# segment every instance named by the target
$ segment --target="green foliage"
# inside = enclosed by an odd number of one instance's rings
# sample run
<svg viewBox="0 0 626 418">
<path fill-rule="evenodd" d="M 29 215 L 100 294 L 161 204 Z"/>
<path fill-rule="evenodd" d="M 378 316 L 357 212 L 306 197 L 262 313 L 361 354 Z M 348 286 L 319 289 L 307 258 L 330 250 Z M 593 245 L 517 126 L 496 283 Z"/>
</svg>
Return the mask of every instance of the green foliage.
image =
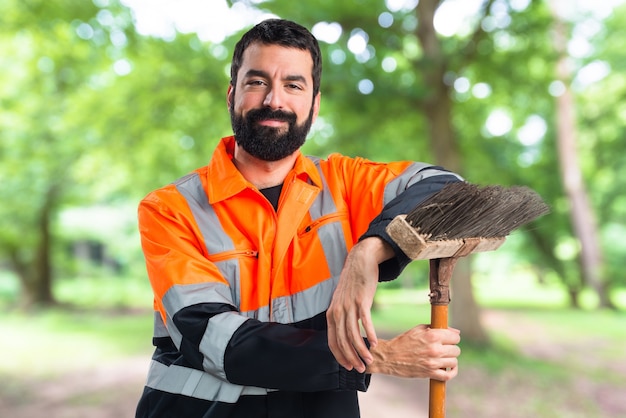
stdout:
<svg viewBox="0 0 626 418">
<path fill-rule="evenodd" d="M 626 275 L 619 266 L 618 258 L 623 260 L 626 253 L 626 245 L 621 237 L 626 227 L 626 198 L 623 181 L 626 177 L 626 145 L 623 140 L 626 135 L 626 62 L 620 48 L 618 39 L 626 34 L 624 27 L 626 20 L 626 5 L 622 5 L 607 19 L 606 24 L 593 38 L 593 45 L 597 52 L 585 60 L 582 64 L 604 66 L 609 72 L 604 78 L 580 92 L 579 129 L 581 153 L 585 154 L 584 167 L 592 191 L 592 203 L 596 213 L 595 221 L 599 225 L 605 250 L 606 264 L 605 274 L 613 284 L 623 286 L 626 282 Z"/>
<path fill-rule="evenodd" d="M 0 259 L 9 260 L 22 281 L 24 290 L 48 286 L 46 277 L 51 255 L 61 251 L 49 247 L 59 243 L 55 223 L 62 208 L 67 207 L 136 200 L 155 187 L 165 184 L 207 161 L 218 138 L 228 133 L 228 116 L 225 111 L 227 55 L 220 46 L 202 44 L 195 35 L 180 36 L 170 41 L 140 37 L 135 33 L 130 12 L 115 1 L 100 1 L 101 8 L 89 2 L 67 1 L 54 2 L 32 1 L 3 3 L 0 30 L 0 100 L 3 111 L 0 115 L 0 200 L 11 203 L 0 205 Z"/>
<path fill-rule="evenodd" d="M 152 291 L 148 280 L 145 276 L 133 277 L 119 277 L 102 275 L 102 277 L 88 277 L 72 279 L 61 279 L 56 282 L 56 291 L 59 301 L 65 305 L 86 310 L 93 309 L 118 309 L 123 311 L 126 309 L 130 311 L 141 309 L 148 310 L 152 308 Z"/>
<path fill-rule="evenodd" d="M 0 201 L 0 260 L 33 265 L 45 241 L 41 231 L 46 221 L 52 233 L 53 254 L 63 254 L 60 238 L 72 241 L 75 231 L 61 231 L 60 213 L 70 207 L 100 204 L 136 205 L 137 200 L 154 188 L 167 183 L 206 163 L 219 137 L 231 134 L 225 102 L 230 56 L 238 33 L 218 45 L 200 40 L 195 34 L 178 34 L 170 40 L 137 35 L 130 11 L 117 0 L 82 1 L 6 0 L 0 6 Z M 536 266 L 537 274 L 557 277 L 572 288 L 580 287 L 581 279 L 576 254 L 576 243 L 569 225 L 569 203 L 562 192 L 555 139 L 554 98 L 550 93 L 554 72 L 555 55 L 550 43 L 552 18 L 545 1 L 531 1 L 525 9 L 516 9 L 512 1 L 483 2 L 484 9 L 469 21 L 467 30 L 451 36 L 440 36 L 454 105 L 452 122 L 463 158 L 464 176 L 476 183 L 526 184 L 538 191 L 552 207 L 552 213 L 526 230 L 516 247 L 516 257 Z M 414 8 L 388 9 L 383 0 L 360 0 L 356 2 L 319 1 L 312 4 L 281 0 L 252 3 L 270 13 L 298 21 L 311 29 L 320 22 L 339 24 L 342 32 L 335 42 L 321 41 L 324 63 L 321 114 L 304 151 L 322 156 L 335 151 L 377 160 L 407 159 L 433 161 L 422 107 L 431 87 L 423 77 L 428 66 L 416 35 L 420 22 Z M 616 237 L 623 233 L 626 203 L 623 192 L 626 167 L 623 148 L 626 83 L 620 34 L 625 30 L 626 9 L 622 6 L 603 22 L 590 21 L 588 16 L 575 16 L 571 22 L 572 34 L 586 23 L 598 26 L 589 54 L 572 60 L 577 70 L 591 63 L 605 63 L 611 71 L 601 81 L 576 89 L 581 162 L 603 240 L 606 258 L 605 276 L 616 285 L 626 284 L 626 277 L 620 268 L 626 249 Z M 509 115 L 512 129 L 496 136 L 486 129 L 486 121 L 497 110 Z M 520 134 L 534 121 L 544 123 L 545 133 L 534 142 L 520 141 Z M 353 54 L 348 45 L 353 35 L 361 35 L 368 43 L 363 54 Z M 410 283 L 419 283 L 424 269 L 410 267 Z M 359 92 L 359 82 L 369 81 L 374 90 Z M 52 264 L 56 269 L 63 261 L 57 256 Z M 467 88 L 455 85 L 460 79 Z"/>
</svg>

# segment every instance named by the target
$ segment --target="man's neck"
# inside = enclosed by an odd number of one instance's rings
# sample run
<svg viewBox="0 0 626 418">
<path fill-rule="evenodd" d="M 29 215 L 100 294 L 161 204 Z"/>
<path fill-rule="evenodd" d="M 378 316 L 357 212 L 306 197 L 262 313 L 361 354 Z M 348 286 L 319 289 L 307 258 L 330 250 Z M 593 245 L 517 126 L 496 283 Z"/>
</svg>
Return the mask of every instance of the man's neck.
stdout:
<svg viewBox="0 0 626 418">
<path fill-rule="evenodd" d="M 287 175 L 294 165 L 297 158 L 298 151 L 285 158 L 277 161 L 264 161 L 250 155 L 236 144 L 233 158 L 233 162 L 244 178 L 254 185 L 257 189 L 261 189 L 276 186 L 283 183 Z"/>
</svg>

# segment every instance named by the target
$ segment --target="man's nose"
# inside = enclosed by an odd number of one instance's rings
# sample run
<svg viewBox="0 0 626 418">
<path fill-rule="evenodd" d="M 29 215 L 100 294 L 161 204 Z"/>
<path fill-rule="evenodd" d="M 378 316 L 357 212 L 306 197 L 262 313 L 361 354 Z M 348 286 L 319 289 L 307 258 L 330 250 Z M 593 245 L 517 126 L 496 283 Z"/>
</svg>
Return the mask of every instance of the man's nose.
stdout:
<svg viewBox="0 0 626 418">
<path fill-rule="evenodd" d="M 276 87 L 272 87 L 268 92 L 263 103 L 263 105 L 273 109 L 281 109 L 283 106 L 283 100 L 282 91 Z"/>
</svg>

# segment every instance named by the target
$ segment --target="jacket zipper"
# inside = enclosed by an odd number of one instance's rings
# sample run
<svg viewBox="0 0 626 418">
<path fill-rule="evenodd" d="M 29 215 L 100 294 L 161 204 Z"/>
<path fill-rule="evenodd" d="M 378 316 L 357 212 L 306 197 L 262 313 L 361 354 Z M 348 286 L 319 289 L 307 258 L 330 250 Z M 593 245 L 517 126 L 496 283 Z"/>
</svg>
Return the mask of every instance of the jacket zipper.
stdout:
<svg viewBox="0 0 626 418">
<path fill-rule="evenodd" d="M 334 213 L 332 214 L 326 215 L 319 218 L 307 226 L 299 232 L 299 235 L 302 235 L 308 233 L 314 229 L 318 228 L 320 225 L 324 224 L 329 223 L 337 218 L 341 218 L 341 214 L 339 213 Z"/>
<path fill-rule="evenodd" d="M 231 250 L 229 251 L 221 252 L 217 254 L 210 254 L 208 257 L 209 260 L 213 262 L 217 262 L 240 257 L 258 257 L 258 251 L 252 250 Z"/>
</svg>

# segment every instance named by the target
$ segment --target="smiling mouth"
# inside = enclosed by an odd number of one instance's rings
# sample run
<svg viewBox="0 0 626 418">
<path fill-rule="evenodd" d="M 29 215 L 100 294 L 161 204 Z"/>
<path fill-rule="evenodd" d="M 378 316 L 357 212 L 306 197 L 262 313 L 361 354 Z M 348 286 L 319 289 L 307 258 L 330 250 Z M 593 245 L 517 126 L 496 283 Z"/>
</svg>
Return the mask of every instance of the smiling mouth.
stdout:
<svg viewBox="0 0 626 418">
<path fill-rule="evenodd" d="M 277 127 L 283 126 L 284 124 L 288 124 L 288 121 L 287 121 L 280 119 L 264 119 L 257 122 L 262 126 Z"/>
</svg>

